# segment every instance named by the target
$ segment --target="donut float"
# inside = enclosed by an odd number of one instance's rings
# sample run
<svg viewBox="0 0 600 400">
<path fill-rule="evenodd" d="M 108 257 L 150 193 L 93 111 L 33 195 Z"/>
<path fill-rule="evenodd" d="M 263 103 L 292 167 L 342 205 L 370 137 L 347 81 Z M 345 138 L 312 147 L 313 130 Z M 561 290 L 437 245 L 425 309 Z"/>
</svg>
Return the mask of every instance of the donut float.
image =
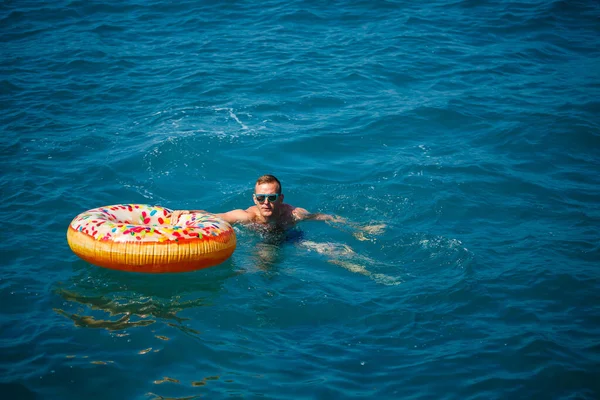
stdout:
<svg viewBox="0 0 600 400">
<path fill-rule="evenodd" d="M 161 273 L 190 271 L 209 267 L 222 263 L 231 256 L 236 246 L 236 235 L 230 224 L 210 213 L 191 213 L 181 215 L 177 221 L 171 221 L 172 210 L 163 207 L 140 204 L 119 204 L 89 210 L 76 216 L 70 224 L 67 233 L 67 241 L 73 252 L 87 262 L 102 267 L 134 272 Z"/>
</svg>

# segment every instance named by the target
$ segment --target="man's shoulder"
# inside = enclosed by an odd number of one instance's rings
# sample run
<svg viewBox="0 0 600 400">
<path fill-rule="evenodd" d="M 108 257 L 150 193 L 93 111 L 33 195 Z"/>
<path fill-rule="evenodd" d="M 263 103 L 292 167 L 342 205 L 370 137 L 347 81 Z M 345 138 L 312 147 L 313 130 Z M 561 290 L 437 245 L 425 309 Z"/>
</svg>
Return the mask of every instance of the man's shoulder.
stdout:
<svg viewBox="0 0 600 400">
<path fill-rule="evenodd" d="M 257 206 L 251 206 L 245 210 L 244 211 L 247 215 L 250 220 L 254 221 L 260 214 Z"/>
<path fill-rule="evenodd" d="M 254 206 L 251 206 L 245 210 L 242 210 L 245 212 L 249 214 L 255 215 L 258 214 L 258 210 L 257 206 L 253 205 Z"/>
</svg>

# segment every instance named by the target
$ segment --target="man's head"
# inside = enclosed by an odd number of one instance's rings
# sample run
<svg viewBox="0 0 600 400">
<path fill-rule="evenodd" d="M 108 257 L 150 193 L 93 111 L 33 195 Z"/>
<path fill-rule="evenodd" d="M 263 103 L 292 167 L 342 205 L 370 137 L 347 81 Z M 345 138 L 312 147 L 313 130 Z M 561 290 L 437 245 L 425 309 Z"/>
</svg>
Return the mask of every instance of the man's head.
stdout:
<svg viewBox="0 0 600 400">
<path fill-rule="evenodd" d="M 281 194 L 282 192 L 281 188 L 281 184 L 280 182 L 275 176 L 266 174 L 262 176 L 257 179 L 255 186 L 255 193 L 259 192 L 256 192 L 256 188 L 260 185 L 265 184 L 275 184 L 277 188 L 277 189 L 276 193 Z"/>
<path fill-rule="evenodd" d="M 253 199 L 262 217 L 268 220 L 273 217 L 277 218 L 279 215 L 279 211 L 282 204 L 284 196 L 282 192 L 281 184 L 275 176 L 271 175 L 263 175 L 257 179 L 254 191 Z"/>
</svg>

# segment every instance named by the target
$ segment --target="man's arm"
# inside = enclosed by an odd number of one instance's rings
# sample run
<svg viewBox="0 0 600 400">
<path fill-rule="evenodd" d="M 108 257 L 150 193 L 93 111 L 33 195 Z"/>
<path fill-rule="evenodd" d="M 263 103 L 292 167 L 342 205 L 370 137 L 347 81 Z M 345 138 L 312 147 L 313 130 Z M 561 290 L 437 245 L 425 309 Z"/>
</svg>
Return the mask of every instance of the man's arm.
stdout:
<svg viewBox="0 0 600 400">
<path fill-rule="evenodd" d="M 348 221 L 342 217 L 321 213 L 310 213 L 305 209 L 297 207 L 293 211 L 294 218 L 298 221 L 308 221 L 312 220 L 317 221 L 328 221 L 340 223 L 345 223 Z"/>
<path fill-rule="evenodd" d="M 294 217 L 298 222 L 301 221 L 314 220 L 331 222 L 342 225 L 335 225 L 335 227 L 344 231 L 348 231 L 350 233 L 357 239 L 362 241 L 367 240 L 373 241 L 374 239 L 370 235 L 379 235 L 383 233 L 386 227 L 386 224 L 364 225 L 353 223 L 342 217 L 320 213 L 311 213 L 302 208 L 297 208 L 293 210 Z"/>
<path fill-rule="evenodd" d="M 251 222 L 252 215 L 246 211 L 241 209 L 237 209 L 224 213 L 210 213 L 222 219 L 230 224 L 241 223 L 247 223 Z M 172 224 L 175 224 L 182 215 L 186 214 L 199 212 L 200 213 L 208 213 L 203 210 L 176 210 L 171 214 L 170 219 Z"/>
<path fill-rule="evenodd" d="M 239 223 L 244 224 L 252 222 L 252 215 L 245 210 L 240 209 L 236 209 L 225 213 L 214 214 L 218 217 L 222 219 L 230 224 L 234 224 Z"/>
</svg>

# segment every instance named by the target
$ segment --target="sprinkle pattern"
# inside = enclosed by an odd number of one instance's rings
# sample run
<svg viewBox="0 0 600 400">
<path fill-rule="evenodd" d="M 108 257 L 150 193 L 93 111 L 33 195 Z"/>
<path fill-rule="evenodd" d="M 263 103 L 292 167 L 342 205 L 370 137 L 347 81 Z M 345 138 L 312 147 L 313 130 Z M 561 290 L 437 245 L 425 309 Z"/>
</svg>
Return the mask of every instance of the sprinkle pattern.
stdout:
<svg viewBox="0 0 600 400">
<path fill-rule="evenodd" d="M 163 207 L 140 204 L 122 204 L 96 208 L 85 212 L 74 218 L 70 225 L 75 231 L 89 236 L 99 241 L 110 241 L 118 243 L 131 242 L 160 242 L 196 240 L 209 240 L 214 239 L 224 233 L 230 233 L 234 230 L 229 224 L 212 214 L 204 213 L 191 213 L 182 215 L 177 221 L 171 221 L 172 210 Z"/>
</svg>

